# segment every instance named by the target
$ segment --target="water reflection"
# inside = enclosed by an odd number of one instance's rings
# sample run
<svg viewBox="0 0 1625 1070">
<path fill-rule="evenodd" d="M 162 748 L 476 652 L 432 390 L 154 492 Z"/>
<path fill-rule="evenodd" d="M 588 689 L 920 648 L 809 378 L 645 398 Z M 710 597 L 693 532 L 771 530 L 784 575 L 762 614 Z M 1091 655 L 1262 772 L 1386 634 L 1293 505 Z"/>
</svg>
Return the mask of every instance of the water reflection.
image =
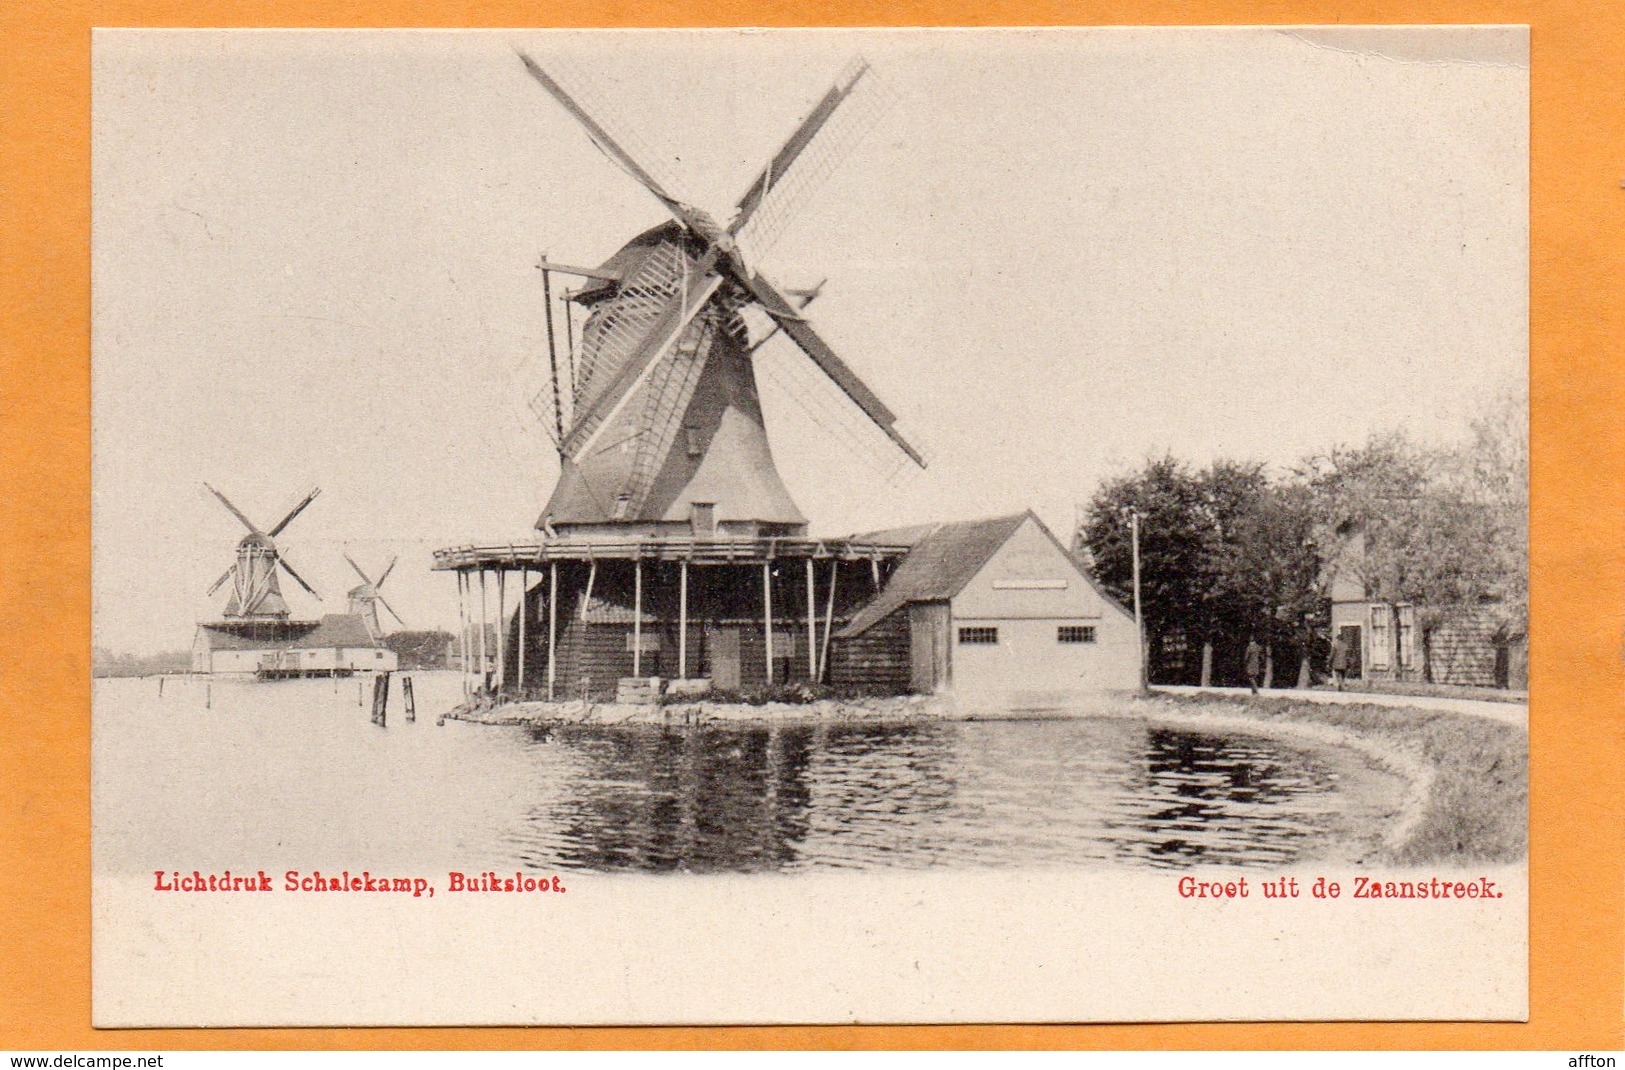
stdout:
<svg viewBox="0 0 1625 1070">
<path fill-rule="evenodd" d="M 519 868 L 643 872 L 777 872 L 834 868 L 1282 865 L 1314 858 L 1355 857 L 1398 800 L 1398 782 L 1351 759 L 1332 767 L 1289 746 L 1254 737 L 1208 735 L 1115 718 L 904 725 L 825 724 L 773 728 L 576 726 L 545 732 L 420 719 L 381 729 L 370 723 L 361 690 L 324 681 L 236 687 L 179 682 L 161 696 L 152 681 L 97 681 L 94 797 L 98 868 L 136 874 L 163 868 L 439 869 Z M 458 696 L 458 678 L 420 680 L 422 709 L 447 708 Z"/>
<path fill-rule="evenodd" d="M 539 773 L 569 773 L 570 789 L 524 805 L 504 840 L 518 862 L 533 868 L 573 867 L 604 871 L 746 872 L 824 867 L 918 867 L 934 865 L 1061 865 L 1122 860 L 1152 866 L 1286 864 L 1318 851 L 1333 836 L 1340 812 L 1335 777 L 1302 754 L 1255 739 L 1214 737 L 1114 720 L 878 726 L 828 725 L 746 729 L 710 727 L 633 729 L 578 726 L 524 734 Z"/>
</svg>

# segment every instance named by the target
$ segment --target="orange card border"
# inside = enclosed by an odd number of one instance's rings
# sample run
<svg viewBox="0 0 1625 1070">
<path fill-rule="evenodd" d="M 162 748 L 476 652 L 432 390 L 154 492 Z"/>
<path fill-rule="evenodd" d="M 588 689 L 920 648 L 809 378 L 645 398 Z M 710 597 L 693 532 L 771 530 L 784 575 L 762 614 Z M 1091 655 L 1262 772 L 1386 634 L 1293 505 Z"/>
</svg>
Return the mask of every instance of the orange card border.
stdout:
<svg viewBox="0 0 1625 1070">
<path fill-rule="evenodd" d="M 0 1049 L 561 1048 L 1619 1049 L 1625 1013 L 1625 843 L 1617 797 L 1625 773 L 1621 609 L 1625 604 L 1625 465 L 1622 291 L 1625 263 L 1625 98 L 1614 75 L 1625 68 L 1625 6 L 1603 2 L 1243 0 L 982 0 L 905 0 L 655 0 L 648 2 L 558 0 L 538 23 L 538 5 L 520 0 L 283 0 L 273 7 L 236 0 L 93 2 L 12 3 L 0 16 L 5 53 L 0 132 L 7 269 L 0 281 L 0 317 L 8 343 L 0 357 L 0 464 L 5 492 L 0 527 L 0 704 L 12 729 L 0 759 L 0 871 Z M 89 268 L 90 31 L 92 26 L 307 26 L 311 27 L 1092 25 L 1122 24 L 1525 23 L 1531 25 L 1531 381 L 1533 402 L 1531 1012 L 1528 1024 L 1362 1023 L 860 1027 L 94 1030 L 90 1029 L 89 692 L 90 609 Z"/>
</svg>

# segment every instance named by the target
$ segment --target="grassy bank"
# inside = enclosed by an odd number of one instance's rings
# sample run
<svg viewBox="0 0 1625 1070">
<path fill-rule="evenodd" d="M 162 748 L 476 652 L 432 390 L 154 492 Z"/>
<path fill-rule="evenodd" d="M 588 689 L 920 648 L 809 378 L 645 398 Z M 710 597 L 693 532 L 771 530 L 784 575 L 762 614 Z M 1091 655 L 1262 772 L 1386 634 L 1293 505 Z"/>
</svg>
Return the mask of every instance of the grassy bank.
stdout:
<svg viewBox="0 0 1625 1070">
<path fill-rule="evenodd" d="M 1528 853 L 1528 744 L 1525 730 L 1487 718 L 1455 713 L 1364 704 L 1326 704 L 1283 698 L 1220 698 L 1212 696 L 1160 696 L 1147 702 L 1149 706 L 1166 705 L 1171 713 L 1231 714 L 1268 726 L 1323 726 L 1346 734 L 1380 752 L 1416 761 L 1431 774 L 1409 834 L 1386 850 L 1381 861 L 1400 865 L 1522 861 Z"/>
</svg>

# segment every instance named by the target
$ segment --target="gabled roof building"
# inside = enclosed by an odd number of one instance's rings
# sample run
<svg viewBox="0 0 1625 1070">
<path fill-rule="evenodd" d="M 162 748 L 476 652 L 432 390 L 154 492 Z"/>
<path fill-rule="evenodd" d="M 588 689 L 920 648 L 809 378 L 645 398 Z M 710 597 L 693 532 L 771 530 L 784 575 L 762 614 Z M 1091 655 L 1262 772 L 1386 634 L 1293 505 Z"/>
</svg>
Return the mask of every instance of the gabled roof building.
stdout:
<svg viewBox="0 0 1625 1070">
<path fill-rule="evenodd" d="M 360 614 L 329 614 L 316 621 L 223 619 L 198 624 L 192 652 L 192 672 L 257 679 L 346 676 L 359 672 L 392 671 L 397 667 L 397 656 L 381 644 Z"/>
<path fill-rule="evenodd" d="M 912 545 L 883 588 L 838 634 L 838 642 L 855 655 L 868 635 L 890 635 L 893 648 L 901 650 L 906 636 L 907 690 L 922 693 L 950 692 L 963 704 L 1008 710 L 1061 707 L 1093 693 L 1134 690 L 1139 686 L 1138 645 L 1133 616 L 1105 593 L 1031 511 L 1019 514 L 876 534 L 875 541 L 904 542 Z M 840 682 L 841 662 L 835 662 L 834 680 Z"/>
</svg>

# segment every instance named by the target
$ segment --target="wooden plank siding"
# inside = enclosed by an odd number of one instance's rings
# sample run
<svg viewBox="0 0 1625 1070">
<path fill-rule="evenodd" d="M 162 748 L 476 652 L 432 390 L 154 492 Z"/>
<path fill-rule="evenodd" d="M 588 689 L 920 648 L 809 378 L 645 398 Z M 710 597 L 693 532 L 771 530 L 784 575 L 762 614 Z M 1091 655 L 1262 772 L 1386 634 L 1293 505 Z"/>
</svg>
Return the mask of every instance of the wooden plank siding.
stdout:
<svg viewBox="0 0 1625 1070">
<path fill-rule="evenodd" d="M 908 612 L 904 610 L 892 613 L 856 637 L 835 640 L 831 647 L 829 681 L 834 686 L 859 689 L 866 693 L 885 695 L 908 693 L 911 682 L 910 646 L 911 639 Z"/>
</svg>

